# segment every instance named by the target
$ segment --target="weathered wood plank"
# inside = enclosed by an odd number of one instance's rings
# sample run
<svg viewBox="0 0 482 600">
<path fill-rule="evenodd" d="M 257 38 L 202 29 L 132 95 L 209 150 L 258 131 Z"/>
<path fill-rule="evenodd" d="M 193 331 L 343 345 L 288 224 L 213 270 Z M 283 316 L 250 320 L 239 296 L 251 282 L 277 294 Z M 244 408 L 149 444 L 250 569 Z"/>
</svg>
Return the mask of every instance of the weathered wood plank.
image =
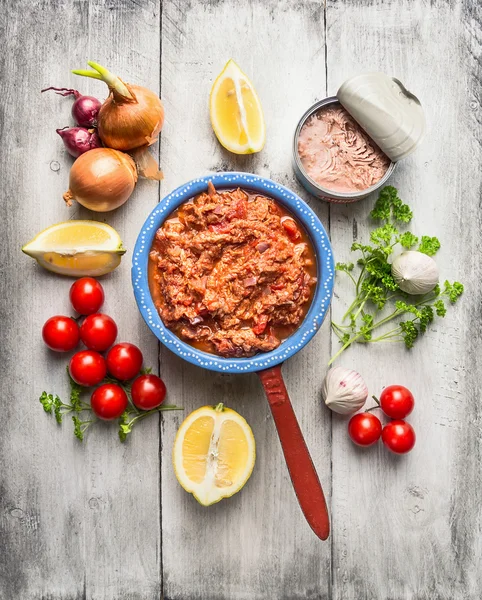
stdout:
<svg viewBox="0 0 482 600">
<path fill-rule="evenodd" d="M 182 417 L 167 415 L 162 422 L 161 449 L 156 421 L 145 422 L 126 446 L 120 446 L 114 432 L 98 425 L 81 447 L 74 438 L 68 421 L 59 429 L 42 412 L 36 397 L 45 388 L 65 395 L 64 358 L 52 356 L 40 343 L 40 324 L 53 313 L 69 313 L 67 294 L 70 282 L 45 273 L 19 252 L 19 247 L 40 229 L 67 218 L 100 218 L 115 226 L 130 249 L 145 216 L 158 199 L 158 186 L 143 181 L 126 207 L 102 216 L 62 206 L 70 163 L 54 130 L 70 122 L 70 101 L 54 96 L 40 96 L 39 89 L 48 85 L 71 85 L 103 97 L 102 84 L 74 78 L 68 72 L 91 58 L 109 65 L 126 79 L 160 89 L 160 18 L 163 24 L 162 94 L 166 105 L 166 123 L 162 139 L 163 195 L 190 178 L 216 170 L 239 169 L 266 175 L 301 192 L 327 225 L 329 208 L 304 194 L 294 180 L 290 164 L 291 135 L 299 115 L 311 102 L 325 95 L 323 3 L 316 1 L 166 1 L 161 16 L 160 1 L 24 1 L 8 2 L 0 14 L 0 26 L 5 45 L 0 70 L 3 83 L 1 109 L 3 275 L 1 285 L 3 426 L 0 448 L 3 469 L 0 478 L 0 597 L 52 600 L 99 599 L 238 600 L 316 598 L 477 600 L 481 584 L 480 489 L 481 456 L 478 352 L 480 348 L 480 210 L 482 13 L 479 5 L 471 0 L 326 2 L 328 90 L 332 94 L 348 75 L 374 68 L 399 76 L 422 100 L 430 123 L 426 140 L 414 156 L 400 165 L 393 181 L 415 209 L 415 233 L 428 232 L 441 238 L 440 264 L 443 278 L 458 276 L 468 284 L 466 298 L 409 353 L 394 347 L 352 349 L 339 363 L 361 371 L 374 393 L 387 383 L 403 382 L 417 392 L 417 407 L 410 419 L 418 431 L 418 445 L 411 455 L 397 460 L 381 448 L 360 452 L 347 439 L 344 420 L 333 418 L 333 537 L 324 545 L 312 535 L 297 506 L 267 406 L 256 378 L 217 375 L 189 366 L 162 349 L 160 366 L 172 400 L 184 404 L 186 413 L 202 404 L 223 401 L 243 414 L 253 426 L 258 450 L 257 466 L 245 490 L 230 500 L 204 510 L 177 485 L 170 458 L 174 435 Z M 213 78 L 232 56 L 254 80 L 264 105 L 268 127 L 267 148 L 258 156 L 236 158 L 221 150 L 211 131 L 206 105 Z M 320 406 L 319 390 L 329 351 L 327 325 L 314 341 L 284 367 L 287 384 L 328 497 L 330 492 L 331 415 Z M 107 295 L 106 310 L 119 321 L 120 338 L 140 344 L 150 365 L 157 361 L 157 345 L 138 315 L 131 292 L 128 254 L 119 270 L 103 280 Z M 359 240 L 367 236 L 370 199 L 355 206 L 330 208 L 332 237 L 338 261 L 345 258 L 355 230 Z M 339 280 L 333 313 L 339 318 L 349 289 Z M 159 479 L 161 473 L 163 542 L 161 549 Z"/>
<path fill-rule="evenodd" d="M 166 177 L 161 189 L 166 193 L 191 178 L 218 170 L 243 170 L 268 176 L 297 190 L 307 199 L 327 224 L 327 207 L 303 194 L 295 181 L 290 164 L 292 137 L 297 120 L 307 106 L 324 93 L 323 9 L 320 2 L 198 2 L 164 2 L 163 16 L 162 91 L 166 107 L 166 122 L 162 140 L 162 161 Z M 296 502 L 266 401 L 256 377 L 214 374 L 186 364 L 162 348 L 161 355 L 161 372 L 177 402 L 180 397 L 187 413 L 200 406 L 222 401 L 240 412 L 252 426 L 257 443 L 257 463 L 251 479 L 241 493 L 208 509 L 200 506 L 178 486 L 172 469 L 170 453 L 176 429 L 182 417 L 164 419 L 162 437 L 162 507 L 164 598 L 171 600 L 230 600 L 328 598 L 330 582 L 330 543 L 323 544 L 312 534 Z M 237 158 L 224 151 L 216 141 L 209 122 L 208 99 L 212 82 L 229 58 L 234 58 L 254 81 L 263 104 L 267 125 L 267 146 L 259 155 Z M 327 326 L 306 349 L 284 366 L 285 379 L 328 497 L 330 490 L 330 416 L 322 410 L 319 397 L 320 366 L 327 362 L 329 335 Z"/>
<path fill-rule="evenodd" d="M 390 383 L 403 383 L 415 392 L 417 405 L 409 419 L 416 429 L 419 439 L 413 452 L 404 458 L 391 455 L 381 446 L 365 451 L 358 450 L 349 441 L 344 420 L 333 419 L 333 598 L 348 600 L 384 598 L 474 600 L 480 597 L 481 576 L 480 559 L 481 448 L 480 443 L 480 382 L 482 374 L 476 350 L 481 344 L 480 238 L 481 146 L 482 134 L 480 101 L 482 16 L 479 2 L 365 2 L 360 0 L 343 3 L 327 0 L 328 88 L 331 93 L 350 75 L 369 70 L 380 70 L 399 78 L 422 100 L 429 126 L 425 141 L 413 156 L 400 163 L 392 182 L 414 209 L 413 233 L 438 235 L 443 245 L 438 257 L 442 280 L 458 278 L 466 282 L 467 292 L 462 301 L 409 352 L 395 345 L 351 349 L 336 363 L 360 370 L 374 394 Z M 331 212 L 332 240 L 339 260 L 348 259 L 354 228 L 360 241 L 368 236 L 368 213 L 374 201 L 373 197 L 355 206 L 334 207 Z M 339 277 L 333 315 L 340 318 L 353 291 Z"/>
<path fill-rule="evenodd" d="M 2 366 L 7 376 L 2 377 L 3 427 L 0 444 L 2 460 L 0 596 L 4 598 L 94 599 L 98 600 L 159 598 L 160 593 L 159 460 L 158 426 L 156 419 L 144 423 L 125 446 L 121 446 L 114 427 L 95 425 L 82 446 L 74 437 L 69 419 L 59 428 L 42 411 L 37 399 L 43 388 L 66 396 L 65 356 L 53 356 L 42 344 L 40 333 L 44 320 L 55 313 L 69 314 L 68 292 L 71 281 L 41 271 L 32 261 L 20 253 L 19 247 L 45 226 L 67 219 L 81 217 L 103 219 L 118 229 L 127 248 L 131 250 L 145 216 L 158 199 L 158 185 L 142 181 L 128 204 L 114 213 L 101 215 L 63 206 L 62 193 L 68 186 L 68 172 L 71 162 L 54 130 L 71 122 L 70 100 L 38 92 L 47 85 L 72 86 L 105 98 L 107 89 L 99 82 L 83 80 L 70 74 L 70 68 L 84 67 L 88 58 L 108 65 L 126 79 L 159 90 L 159 2 L 155 0 L 140 3 L 91 1 L 65 2 L 53 1 L 9 2 L 0 15 L 5 28 L 2 76 L 3 85 L 2 190 L 4 213 L 2 227 L 4 255 L 2 284 Z M 104 308 L 118 322 L 120 339 L 135 342 L 144 350 L 146 364 L 157 365 L 157 345 L 138 315 L 130 285 L 130 251 L 117 272 L 103 279 L 107 300 Z"/>
</svg>

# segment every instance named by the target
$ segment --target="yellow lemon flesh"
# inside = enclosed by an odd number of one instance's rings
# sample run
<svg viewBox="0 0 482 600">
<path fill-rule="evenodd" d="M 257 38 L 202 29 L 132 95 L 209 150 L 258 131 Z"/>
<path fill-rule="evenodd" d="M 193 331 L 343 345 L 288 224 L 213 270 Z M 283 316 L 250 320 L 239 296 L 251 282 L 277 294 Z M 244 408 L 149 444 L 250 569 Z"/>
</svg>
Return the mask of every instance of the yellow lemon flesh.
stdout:
<svg viewBox="0 0 482 600">
<path fill-rule="evenodd" d="M 205 406 L 193 412 L 184 420 L 177 433 L 173 450 L 173 461 L 176 477 L 183 488 L 194 495 L 200 504 L 207 506 L 231 496 L 240 490 L 249 478 L 255 463 L 255 441 L 251 428 L 243 417 L 233 410 L 225 408 L 221 403 L 216 406 Z"/>
<path fill-rule="evenodd" d="M 228 150 L 237 154 L 246 154 L 258 152 L 263 148 L 265 141 L 265 126 L 261 104 L 252 83 L 233 60 L 229 60 L 225 67 L 214 83 L 210 95 L 210 116 L 213 129 L 220 143 Z"/>
<path fill-rule="evenodd" d="M 85 276 L 99 276 L 111 272 L 120 264 L 122 255 L 127 251 L 123 248 L 120 237 L 116 230 L 104 223 L 84 220 L 69 220 L 52 226 L 42 231 L 28 243 L 22 247 L 22 251 L 36 260 L 40 265 L 48 270 L 59 274 L 76 277 Z"/>
</svg>

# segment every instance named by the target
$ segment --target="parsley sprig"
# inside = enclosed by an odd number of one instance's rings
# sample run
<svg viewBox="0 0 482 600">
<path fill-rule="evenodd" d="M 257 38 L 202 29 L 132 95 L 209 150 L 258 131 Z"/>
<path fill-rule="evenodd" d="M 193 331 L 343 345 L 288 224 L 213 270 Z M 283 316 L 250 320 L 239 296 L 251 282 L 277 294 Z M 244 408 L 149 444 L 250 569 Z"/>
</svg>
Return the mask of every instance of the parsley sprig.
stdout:
<svg viewBox="0 0 482 600">
<path fill-rule="evenodd" d="M 464 291 L 462 283 L 445 281 L 443 287 L 437 286 L 430 292 L 422 296 L 411 296 L 400 289 L 392 276 L 389 258 L 398 243 L 406 250 L 415 249 L 432 257 L 440 249 L 440 242 L 436 237 L 422 236 L 420 239 L 409 231 L 400 232 L 399 227 L 410 222 L 414 215 L 408 205 L 403 203 L 394 187 L 386 186 L 381 191 L 370 216 L 381 224 L 370 233 L 370 244 L 353 243 L 350 250 L 361 253 L 357 263 L 358 271 L 355 276 L 355 263 L 337 263 L 336 270 L 345 273 L 353 283 L 355 290 L 355 297 L 342 319 L 342 324 L 331 323 L 333 330 L 338 337 L 342 347 L 330 360 L 330 364 L 344 351 L 354 343 L 393 342 L 403 341 L 407 348 L 411 348 L 420 334 L 425 332 L 436 316 L 444 317 L 446 313 L 446 300 L 453 305 Z M 397 326 L 376 336 L 375 330 L 398 318 Z M 377 317 L 380 312 L 390 307 L 389 315 Z"/>
<path fill-rule="evenodd" d="M 71 417 L 74 424 L 74 436 L 82 442 L 88 428 L 98 420 L 95 416 L 90 405 L 82 400 L 81 395 L 88 391 L 77 383 L 71 378 L 67 367 L 70 388 L 69 403 L 64 403 L 57 394 L 44 392 L 40 395 L 39 400 L 43 407 L 45 412 L 54 416 L 57 423 L 61 425 L 64 416 L 73 413 Z M 129 400 L 129 405 L 118 421 L 118 431 L 119 439 L 124 442 L 135 424 L 146 417 L 160 412 L 176 410 L 183 410 L 183 408 L 173 405 L 163 405 L 148 411 L 138 410 L 132 402 L 130 385 L 111 377 L 106 377 L 103 383 L 114 383 L 121 386 L 125 390 Z M 151 372 L 151 368 L 145 368 L 140 373 L 147 374 Z"/>
</svg>

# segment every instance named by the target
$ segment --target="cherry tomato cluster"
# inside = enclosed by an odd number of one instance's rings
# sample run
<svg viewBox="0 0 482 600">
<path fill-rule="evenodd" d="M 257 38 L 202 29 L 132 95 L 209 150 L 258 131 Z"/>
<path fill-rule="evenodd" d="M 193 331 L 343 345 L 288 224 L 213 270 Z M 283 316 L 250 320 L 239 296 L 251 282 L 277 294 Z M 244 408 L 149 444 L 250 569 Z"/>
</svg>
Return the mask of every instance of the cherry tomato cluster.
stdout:
<svg viewBox="0 0 482 600">
<path fill-rule="evenodd" d="M 140 374 L 143 362 L 143 355 L 138 347 L 130 343 L 120 343 L 113 345 L 117 337 L 118 329 L 114 320 L 108 315 L 98 312 L 104 303 L 104 291 L 101 284 L 92 277 L 84 277 L 74 282 L 70 290 L 70 301 L 75 311 L 85 317 L 81 325 L 74 318 L 60 315 L 54 316 L 47 320 L 43 327 L 42 334 L 45 344 L 52 350 L 59 352 L 67 352 L 76 348 L 81 340 L 87 349 L 74 353 L 69 364 L 69 374 L 79 386 L 92 387 L 99 386 L 93 392 L 91 398 L 91 407 L 96 416 L 104 420 L 111 420 L 119 418 L 127 408 L 129 400 L 123 383 L 134 379 L 130 391 L 133 404 L 141 410 L 151 410 L 161 405 L 166 395 L 166 388 L 164 382 L 154 374 Z M 118 381 L 104 383 L 100 385 L 108 375 Z M 100 353 L 108 351 L 105 357 Z"/>
<path fill-rule="evenodd" d="M 403 454 L 409 452 L 415 446 L 416 436 L 413 427 L 404 420 L 412 411 L 414 407 L 414 398 L 412 394 L 406 387 L 399 385 L 392 385 L 383 389 L 379 400 L 375 399 L 379 408 L 392 420 L 383 427 L 380 419 L 369 410 L 355 415 L 350 420 L 348 426 L 348 433 L 353 442 L 360 446 L 370 446 L 377 442 L 381 437 L 384 444 L 388 449 L 397 454 Z"/>
</svg>

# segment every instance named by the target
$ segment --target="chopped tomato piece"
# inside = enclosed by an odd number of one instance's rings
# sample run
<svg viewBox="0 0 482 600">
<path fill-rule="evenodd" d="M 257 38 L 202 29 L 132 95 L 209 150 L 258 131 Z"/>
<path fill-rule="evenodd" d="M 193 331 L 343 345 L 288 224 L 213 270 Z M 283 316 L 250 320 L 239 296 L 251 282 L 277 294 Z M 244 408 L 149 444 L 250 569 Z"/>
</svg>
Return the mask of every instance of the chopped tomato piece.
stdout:
<svg viewBox="0 0 482 600">
<path fill-rule="evenodd" d="M 252 330 L 255 335 L 261 335 L 265 330 L 269 320 L 267 315 L 261 314 L 258 319 L 256 323 Z"/>
<path fill-rule="evenodd" d="M 283 220 L 282 224 L 288 235 L 291 241 L 295 241 L 301 238 L 301 235 L 296 224 L 293 219 L 289 218 L 288 218 L 284 220 Z"/>
<path fill-rule="evenodd" d="M 247 201 L 244 199 L 240 199 L 236 204 L 236 216 L 241 219 L 245 219 L 247 216 Z"/>
</svg>

